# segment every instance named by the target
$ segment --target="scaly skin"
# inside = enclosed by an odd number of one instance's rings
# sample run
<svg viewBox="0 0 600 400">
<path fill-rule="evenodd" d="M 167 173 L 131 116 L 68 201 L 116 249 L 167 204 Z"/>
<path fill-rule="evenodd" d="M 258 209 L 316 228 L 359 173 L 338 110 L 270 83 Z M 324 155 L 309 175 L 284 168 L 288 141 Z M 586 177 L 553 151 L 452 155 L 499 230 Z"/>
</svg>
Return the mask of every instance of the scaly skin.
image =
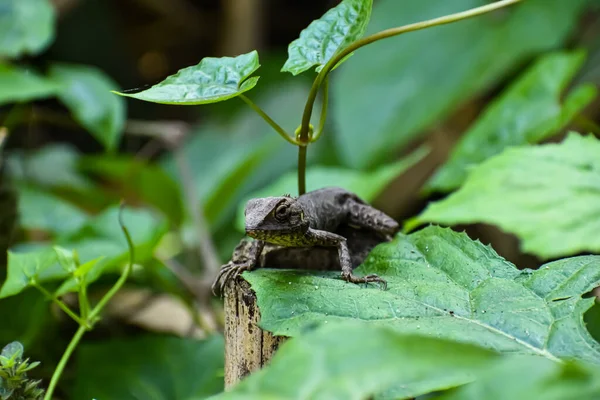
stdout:
<svg viewBox="0 0 600 400">
<path fill-rule="evenodd" d="M 352 193 L 340 188 L 329 187 L 307 193 L 297 198 L 288 196 L 253 199 L 248 202 L 245 212 L 245 226 L 247 235 L 256 240 L 244 239 L 235 249 L 231 261 L 223 266 L 213 285 L 213 292 L 222 292 L 229 279 L 236 279 L 242 272 L 252 270 L 258 267 L 271 266 L 280 260 L 288 267 L 310 267 L 317 260 L 322 261 L 319 269 L 330 269 L 334 261 L 322 249 L 334 249 L 338 252 L 335 260 L 342 272 L 342 278 L 348 282 L 357 283 L 378 282 L 386 286 L 386 281 L 376 275 L 361 277 L 353 275 L 352 269 L 357 266 L 377 243 L 390 240 L 392 236 L 399 228 L 398 223 L 382 212 L 372 207 Z M 305 248 L 310 248 L 318 257 L 311 257 Z"/>
</svg>

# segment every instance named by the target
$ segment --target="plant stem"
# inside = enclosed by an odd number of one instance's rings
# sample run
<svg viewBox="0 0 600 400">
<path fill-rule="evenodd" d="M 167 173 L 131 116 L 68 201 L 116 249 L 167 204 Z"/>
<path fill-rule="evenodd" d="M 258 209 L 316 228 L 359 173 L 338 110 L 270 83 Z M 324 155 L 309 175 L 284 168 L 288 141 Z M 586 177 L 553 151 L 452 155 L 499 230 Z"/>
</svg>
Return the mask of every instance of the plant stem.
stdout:
<svg viewBox="0 0 600 400">
<path fill-rule="evenodd" d="M 312 142 L 316 142 L 321 136 L 325 126 L 327 116 L 329 96 L 329 77 L 327 76 L 324 81 L 323 88 L 323 93 L 322 106 L 319 124 L 317 132 L 313 136 L 310 140 Z"/>
<path fill-rule="evenodd" d="M 102 298 L 90 313 L 88 319 L 92 324 L 105 306 L 110 300 L 120 289 L 123 286 L 132 270 L 135 261 L 134 246 L 131 237 L 127 228 L 124 224 L 122 218 L 123 203 L 122 202 L 119 214 L 119 224 L 128 244 L 129 250 L 129 262 L 118 280 Z"/>
<path fill-rule="evenodd" d="M 78 316 L 65 304 L 59 299 L 36 282 L 31 284 L 45 296 L 52 301 L 64 312 L 76 322 L 80 325 L 86 325 L 86 322 Z"/>
<path fill-rule="evenodd" d="M 87 329 L 87 327 L 81 324 L 79 327 L 62 356 L 54 372 L 47 390 L 44 397 L 44 400 L 52 400 L 52 396 L 59 379 L 70 357 L 79 343 Z"/>
<path fill-rule="evenodd" d="M 278 124 L 270 117 L 256 104 L 249 99 L 249 98 L 242 94 L 241 93 L 238 97 L 251 107 L 254 111 L 258 114 L 283 138 L 290 143 L 296 145 L 300 144 L 292 137 Z"/>
<path fill-rule="evenodd" d="M 433 19 L 389 29 L 382 31 L 358 40 L 352 43 L 328 61 L 315 79 L 311 88 L 305 107 L 302 119 L 298 141 L 305 144 L 309 139 L 309 126 L 315 101 L 320 88 L 325 81 L 330 71 L 342 60 L 347 56 L 360 48 L 377 41 L 409 32 L 420 30 L 427 28 L 451 23 L 470 18 L 503 8 L 507 6 L 521 2 L 523 0 L 503 0 L 461 12 Z M 305 172 L 300 169 L 305 168 L 306 160 L 306 149 L 299 148 L 299 152 L 304 152 L 304 156 L 299 153 L 298 178 L 298 183 L 299 189 L 305 186 L 304 178 Z M 299 164 L 303 159 L 303 165 Z"/>
<path fill-rule="evenodd" d="M 50 400 L 60 377 L 69 359 L 85 333 L 88 329 L 92 327 L 99 314 L 108 302 L 123 285 L 127 279 L 133 267 L 135 258 L 134 255 L 134 248 L 132 240 L 127 228 L 124 224 L 122 218 L 123 202 L 120 209 L 118 221 L 122 231 L 127 241 L 130 256 L 128 264 L 118 281 L 113 286 L 105 295 L 89 314 L 88 318 L 85 321 L 81 322 L 79 327 L 62 356 L 53 374 L 47 391 L 43 400 Z M 42 289 L 47 293 L 40 285 L 37 289 Z"/>
<path fill-rule="evenodd" d="M 298 195 L 300 196 L 306 193 L 306 170 L 307 146 L 300 146 L 298 149 Z"/>
</svg>

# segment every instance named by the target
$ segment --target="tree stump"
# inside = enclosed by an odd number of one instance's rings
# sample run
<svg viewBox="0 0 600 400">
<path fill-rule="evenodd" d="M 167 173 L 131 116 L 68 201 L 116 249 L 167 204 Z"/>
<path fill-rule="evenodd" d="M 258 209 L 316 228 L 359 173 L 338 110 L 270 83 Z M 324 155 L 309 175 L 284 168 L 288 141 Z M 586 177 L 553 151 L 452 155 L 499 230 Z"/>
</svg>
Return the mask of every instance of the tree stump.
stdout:
<svg viewBox="0 0 600 400">
<path fill-rule="evenodd" d="M 260 319 L 260 312 L 256 303 L 256 296 L 247 282 L 240 277 L 236 282 L 231 282 L 226 285 L 224 296 L 225 326 L 224 330 L 225 342 L 225 390 L 229 389 L 249 374 L 261 368 L 268 363 L 279 346 L 286 338 L 282 336 L 275 337 L 269 332 L 264 331 L 257 326 Z"/>
</svg>

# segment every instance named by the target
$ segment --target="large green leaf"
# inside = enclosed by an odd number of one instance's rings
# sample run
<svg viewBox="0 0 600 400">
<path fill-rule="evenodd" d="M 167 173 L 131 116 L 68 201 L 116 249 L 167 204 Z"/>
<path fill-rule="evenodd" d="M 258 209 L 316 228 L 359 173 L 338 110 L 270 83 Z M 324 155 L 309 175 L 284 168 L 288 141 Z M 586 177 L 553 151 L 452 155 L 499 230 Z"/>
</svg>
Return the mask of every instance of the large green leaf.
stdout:
<svg viewBox="0 0 600 400">
<path fill-rule="evenodd" d="M 17 57 L 23 55 L 34 55 L 45 49 L 50 43 L 54 36 L 55 15 L 53 7 L 49 0 L 0 0 L 0 57 Z"/>
<path fill-rule="evenodd" d="M 257 52 L 253 51 L 236 57 L 204 58 L 198 65 L 182 69 L 178 73 L 167 78 L 162 82 L 146 90 L 134 94 L 115 92 L 120 95 L 156 103 L 182 105 L 194 105 L 214 103 L 230 99 L 250 90 L 258 83 L 258 77 L 250 77 L 260 66 Z"/>
<path fill-rule="evenodd" d="M 59 264 L 57 251 L 53 248 L 49 248 L 38 251 L 26 253 L 16 253 L 12 251 L 8 253 L 8 271 L 7 278 L 0 290 L 0 299 L 18 294 L 29 286 L 47 281 L 58 280 L 67 276 L 68 272 Z"/>
<path fill-rule="evenodd" d="M 95 138 L 108 150 L 114 150 L 117 146 L 124 127 L 126 112 L 126 107 L 124 99 L 111 95 L 110 90 L 115 87 L 116 83 L 100 70 L 94 67 L 89 66 L 65 64 L 54 64 L 50 70 L 50 76 L 62 85 L 62 89 L 58 95 L 60 99 L 71 111 L 75 119 L 88 130 L 92 133 Z"/>
<path fill-rule="evenodd" d="M 296 76 L 316 65 L 318 71 L 334 56 L 345 48 L 351 43 L 364 35 L 370 18 L 373 2 L 372 0 L 343 0 L 340 4 L 326 12 L 320 19 L 314 21 L 305 29 L 301 32 L 300 37 L 292 42 L 289 46 L 289 57 L 282 69 L 282 72 L 289 72 Z"/>
<path fill-rule="evenodd" d="M 88 217 L 86 213 L 74 205 L 52 194 L 37 188 L 30 186 L 19 186 L 18 194 L 19 222 L 22 227 L 29 230 L 39 230 L 56 235 L 72 234 L 84 226 Z"/>
<path fill-rule="evenodd" d="M 600 252 L 600 235 L 595 234 L 600 227 L 600 140 L 592 136 L 584 137 L 572 132 L 563 143 L 538 146 L 527 146 L 511 148 L 474 168 L 461 189 L 441 201 L 431 203 L 423 213 L 407 224 L 407 229 L 426 222 L 434 222 L 448 225 L 481 222 L 497 225 L 505 231 L 515 234 L 522 240 L 522 250 L 547 258 L 576 254 L 585 251 Z"/>
<path fill-rule="evenodd" d="M 405 333 L 415 333 L 480 345 L 502 352 L 532 354 L 555 360 L 559 358 L 573 358 L 600 363 L 600 346 L 587 332 L 583 323 L 583 313 L 592 306 L 594 299 L 580 297 L 600 283 L 600 256 L 582 256 L 546 264 L 537 271 L 527 270 L 521 271 L 498 255 L 490 248 L 468 238 L 466 234 L 431 226 L 408 236 L 400 234 L 392 242 L 379 245 L 371 253 L 361 267 L 355 271 L 359 274 L 377 274 L 388 280 L 388 290 L 384 291 L 375 286 L 367 288 L 342 281 L 339 273 L 260 269 L 244 275 L 256 293 L 261 315 L 261 327 L 278 335 L 294 336 L 312 325 L 351 319 L 360 319 L 376 325 L 386 325 Z"/>
<path fill-rule="evenodd" d="M 179 225 L 183 222 L 184 214 L 183 202 L 179 185 L 168 175 L 164 169 L 158 166 L 138 160 L 132 157 L 118 156 L 113 157 L 105 156 L 90 156 L 82 158 L 79 162 L 79 166 L 82 171 L 92 174 L 119 185 L 123 195 L 133 195 L 154 206 L 166 215 L 175 225 Z"/>
<path fill-rule="evenodd" d="M 528 0 L 504 10 L 451 24 L 411 33 L 369 45 L 358 52 L 356 57 L 339 71 L 332 83 L 332 115 L 339 125 L 336 136 L 341 157 L 346 164 L 363 168 L 379 164 L 415 138 L 420 133 L 455 110 L 467 99 L 489 87 L 533 55 L 558 46 L 567 38 L 589 0 Z M 449 1 L 431 0 L 411 1 L 381 0 L 375 5 L 372 18 L 367 34 L 393 27 L 450 14 L 489 3 L 485 0 L 459 0 Z"/>
<path fill-rule="evenodd" d="M 480 372 L 476 381 L 447 394 L 434 397 L 438 400 L 495 400 L 516 399 L 539 400 L 570 400 L 574 399 L 583 400 L 594 400 L 600 398 L 600 376 L 596 366 L 591 367 L 581 363 L 555 363 L 541 358 L 529 356 L 513 356 L 502 360 L 495 365 Z"/>
<path fill-rule="evenodd" d="M 367 172 L 331 167 L 312 167 L 308 169 L 306 174 L 307 190 L 310 191 L 330 186 L 341 187 L 354 193 L 367 202 L 372 202 L 391 181 L 423 158 L 427 152 L 426 148 L 421 148 L 406 158 L 380 168 L 374 171 Z M 294 193 L 297 189 L 297 172 L 291 172 L 284 175 L 271 185 L 250 194 L 239 204 L 236 221 L 236 227 L 240 232 L 245 232 L 244 211 L 248 199 L 272 196 L 280 196 L 287 193 Z"/>
<path fill-rule="evenodd" d="M 467 132 L 453 149 L 448 162 L 441 168 L 427 185 L 428 190 L 450 191 L 459 187 L 464 181 L 470 168 L 499 153 L 507 147 L 539 142 L 560 131 L 578 113 L 594 99 L 597 89 L 593 86 L 581 86 L 567 95 L 561 105 L 561 94 L 584 62 L 584 55 L 581 51 L 572 53 L 554 53 L 541 58 L 485 110 L 483 114 Z"/>
<path fill-rule="evenodd" d="M 229 392 L 213 397 L 216 399 L 366 399 L 394 385 L 403 389 L 395 393 L 395 398 L 406 398 L 466 383 L 472 380 L 477 371 L 490 365 L 499 357 L 492 352 L 475 346 L 422 336 L 400 334 L 389 328 L 358 321 L 347 321 L 343 323 L 334 323 L 284 343 L 268 366 L 243 381 Z"/>
<path fill-rule="evenodd" d="M 203 341 L 170 337 L 147 336 L 139 338 L 82 344 L 77 352 L 75 380 L 72 390 L 72 399 L 108 399 L 131 400 L 145 399 L 162 400 L 173 400 L 200 399 L 219 392 L 223 389 L 222 373 L 224 362 L 223 357 L 224 345 L 222 336 L 214 336 Z"/>
<path fill-rule="evenodd" d="M 60 88 L 56 83 L 40 76 L 33 72 L 22 69 L 18 69 L 7 64 L 0 63 L 0 105 L 15 102 L 26 102 L 37 99 L 49 97 L 56 94 Z"/>
</svg>

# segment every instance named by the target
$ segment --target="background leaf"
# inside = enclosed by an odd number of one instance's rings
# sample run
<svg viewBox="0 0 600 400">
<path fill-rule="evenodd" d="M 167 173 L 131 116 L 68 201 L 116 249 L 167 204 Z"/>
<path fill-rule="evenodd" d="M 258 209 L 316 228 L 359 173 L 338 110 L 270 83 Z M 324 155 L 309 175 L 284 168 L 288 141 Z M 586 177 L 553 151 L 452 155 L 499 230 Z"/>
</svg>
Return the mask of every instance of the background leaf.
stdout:
<svg viewBox="0 0 600 400">
<path fill-rule="evenodd" d="M 360 57 L 355 57 L 340 70 L 332 81 L 332 116 L 339 125 L 336 136 L 340 157 L 346 165 L 363 168 L 374 166 L 389 158 L 395 151 L 404 146 L 429 127 L 455 111 L 464 101 L 493 84 L 531 56 L 559 45 L 567 38 L 589 0 L 529 0 L 504 10 L 444 26 L 428 29 L 372 44 L 360 50 Z M 382 0 L 374 7 L 372 21 L 366 34 L 374 33 L 384 29 L 437 17 L 487 4 L 485 0 L 456 0 L 451 2 L 434 0 L 412 1 Z"/>
<path fill-rule="evenodd" d="M 45 281 L 56 280 L 63 278 L 69 273 L 60 266 L 56 252 L 51 248 L 47 248 L 36 252 L 24 253 L 17 253 L 9 251 L 8 256 L 8 275 L 0 290 L 0 299 L 18 294 L 26 288 L 32 285 L 34 282 L 41 283 Z"/>
<path fill-rule="evenodd" d="M 0 105 L 15 102 L 26 102 L 37 99 L 49 97 L 55 95 L 61 87 L 56 83 L 40 76 L 33 72 L 23 69 L 16 68 L 7 64 L 0 63 Z"/>
<path fill-rule="evenodd" d="M 0 0 L 0 57 L 9 57 L 13 58 L 24 55 L 34 55 L 45 49 L 50 43 L 54 36 L 55 14 L 54 10 L 49 0 Z"/>
<path fill-rule="evenodd" d="M 582 364 L 567 363 L 563 364 L 555 363 L 538 357 L 522 356 L 513 356 L 500 361 L 496 364 L 480 373 L 477 380 L 454 391 L 434 398 L 438 400 L 477 400 L 481 399 L 492 400 L 513 399 L 546 400 L 595 399 L 600 396 L 600 376 L 595 368 Z"/>
<path fill-rule="evenodd" d="M 283 344 L 267 367 L 243 381 L 231 391 L 213 399 L 260 399 L 267 398 L 306 399 L 310 398 L 329 399 L 365 399 L 393 385 L 403 387 L 396 398 L 407 398 L 469 382 L 478 370 L 492 363 L 497 357 L 493 352 L 474 346 L 432 338 L 400 334 L 388 328 L 357 321 L 347 321 L 343 323 L 333 323 Z"/>
<path fill-rule="evenodd" d="M 54 64 L 50 70 L 50 77 L 60 83 L 63 87 L 58 96 L 63 103 L 70 109 L 75 119 L 89 131 L 107 150 L 114 150 L 117 146 L 124 127 L 126 110 L 125 101 L 121 98 L 114 96 L 109 91 L 118 85 L 100 70 L 90 66 L 67 64 Z"/>
<path fill-rule="evenodd" d="M 499 153 L 507 147 L 518 145 L 537 143 L 559 132 L 578 113 L 593 100 L 597 92 L 594 86 L 580 86 L 567 95 L 562 105 L 561 102 L 562 93 L 584 62 L 584 52 L 563 53 L 551 53 L 541 58 L 503 93 L 490 104 L 483 114 L 465 134 L 453 149 L 448 161 L 436 174 L 427 185 L 428 190 L 450 191 L 459 187 L 465 179 L 470 168 Z"/>
<path fill-rule="evenodd" d="M 377 246 L 356 272 L 360 274 L 378 274 L 388 281 L 388 291 L 351 284 L 341 280 L 339 272 L 316 273 L 305 271 L 286 271 L 261 269 L 243 275 L 256 293 L 261 314 L 261 327 L 277 335 L 296 336 L 307 327 L 341 320 L 360 319 L 375 325 L 386 325 L 405 333 L 412 333 L 470 343 L 507 353 L 531 354 L 552 359 L 571 357 L 600 364 L 600 346 L 587 332 L 583 323 L 583 313 L 592 306 L 594 299 L 580 297 L 600 283 L 600 256 L 575 257 L 547 264 L 537 271 L 528 270 L 522 271 L 496 254 L 494 250 L 470 239 L 464 234 L 432 226 L 408 236 L 399 234 L 394 241 Z"/>
<path fill-rule="evenodd" d="M 75 382 L 71 392 L 74 399 L 105 399 L 136 400 L 140 399 L 173 400 L 200 399 L 219 392 L 223 389 L 222 372 L 224 363 L 222 354 L 224 350 L 223 337 L 215 335 L 203 341 L 170 337 L 148 336 L 134 339 L 120 340 L 83 344 L 77 352 Z"/>
<path fill-rule="evenodd" d="M 372 202 L 392 180 L 421 160 L 429 151 L 422 147 L 406 158 L 380 168 L 374 171 L 367 172 L 331 167 L 309 167 L 306 172 L 307 192 L 329 186 L 341 187 L 354 193 L 367 202 Z M 273 184 L 265 188 L 246 196 L 245 200 L 240 203 L 237 210 L 236 227 L 240 232 L 245 232 L 244 209 L 248 199 L 272 196 L 280 196 L 287 193 L 294 193 L 297 189 L 297 172 L 291 172 L 286 174 Z"/>
<path fill-rule="evenodd" d="M 434 222 L 444 224 L 460 224 L 482 222 L 497 225 L 505 231 L 515 234 L 522 240 L 522 250 L 547 258 L 576 254 L 585 251 L 600 251 L 600 236 L 594 234 L 598 229 L 600 221 L 597 217 L 600 212 L 600 141 L 591 135 L 586 137 L 571 133 L 564 142 L 533 147 L 527 146 L 511 148 L 481 164 L 471 172 L 462 188 L 448 197 L 438 202 L 431 203 L 423 213 L 407 224 L 407 228 L 426 222 Z"/>
<path fill-rule="evenodd" d="M 252 89 L 258 83 L 258 77 L 250 77 L 260 66 L 257 51 L 252 52 L 235 57 L 224 57 L 218 58 L 206 57 L 198 65 L 181 69 L 178 73 L 167 78 L 162 82 L 148 89 L 138 93 L 133 94 L 114 92 L 120 95 L 157 103 L 184 105 L 194 105 L 214 103 L 230 99 Z"/>
<path fill-rule="evenodd" d="M 305 29 L 301 32 L 300 37 L 291 43 L 288 50 L 289 57 L 282 69 L 282 72 L 288 72 L 297 75 L 317 65 L 317 72 L 332 58 L 351 43 L 363 36 L 365 32 L 370 19 L 373 2 L 372 0 L 343 0 L 340 4 L 326 12 L 320 19 L 314 21 Z"/>
<path fill-rule="evenodd" d="M 54 235 L 66 235 L 74 233 L 84 226 L 88 217 L 86 213 L 74 205 L 52 194 L 30 186 L 20 186 L 18 191 L 19 221 L 21 226 L 26 229 L 33 230 L 41 230 Z"/>
<path fill-rule="evenodd" d="M 139 197 L 146 203 L 154 206 L 168 217 L 176 225 L 180 225 L 183 221 L 185 211 L 179 185 L 161 167 L 131 157 L 119 156 L 88 156 L 82 158 L 78 164 L 81 170 L 89 174 L 93 174 L 120 186 L 122 190 L 135 197 Z"/>
</svg>

